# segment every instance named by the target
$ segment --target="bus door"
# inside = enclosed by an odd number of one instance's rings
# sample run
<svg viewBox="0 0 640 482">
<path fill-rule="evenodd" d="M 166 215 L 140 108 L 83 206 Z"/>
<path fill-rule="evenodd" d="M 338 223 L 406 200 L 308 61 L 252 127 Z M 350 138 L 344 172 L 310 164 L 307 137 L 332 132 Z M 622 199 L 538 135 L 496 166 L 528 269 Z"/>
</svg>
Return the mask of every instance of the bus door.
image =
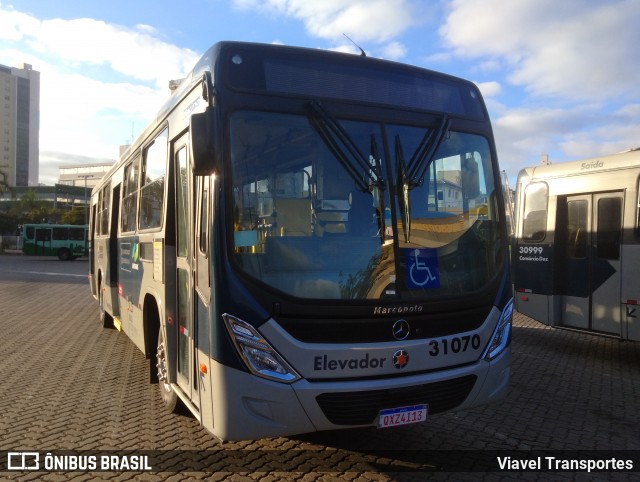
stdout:
<svg viewBox="0 0 640 482">
<path fill-rule="evenodd" d="M 52 229 L 50 228 L 41 228 L 35 227 L 35 255 L 51 255 Z"/>
<path fill-rule="evenodd" d="M 119 281 L 119 272 L 118 265 L 120 257 L 118 250 L 118 226 L 120 211 L 119 207 L 120 203 L 120 194 L 121 186 L 119 183 L 114 189 L 111 197 L 112 201 L 109 235 L 108 254 L 109 252 L 109 285 L 113 288 L 117 288 Z M 112 302 L 114 307 L 118 306 L 117 299 Z M 120 313 L 115 313 L 119 316 L 120 316 Z"/>
<path fill-rule="evenodd" d="M 189 173 L 187 137 L 185 136 L 176 141 L 176 150 L 174 158 L 175 166 L 176 218 L 176 298 L 177 332 L 177 383 L 183 391 L 195 405 L 199 406 L 199 401 L 196 395 L 197 386 L 194 382 L 195 369 L 194 346 L 195 317 L 193 275 L 193 214 L 193 182 L 192 177 Z"/>
<path fill-rule="evenodd" d="M 565 279 L 562 306 L 562 325 L 611 334 L 621 335 L 620 301 L 621 297 L 621 263 L 620 259 L 622 231 L 623 191 L 608 193 L 598 193 L 570 196 L 566 197 L 566 226 L 560 228 L 566 237 Z"/>
<path fill-rule="evenodd" d="M 91 208 L 88 245 L 89 253 L 90 282 L 91 290 L 95 297 L 97 294 L 97 279 L 95 273 L 95 251 L 96 247 L 95 240 L 96 212 L 96 205 L 91 203 Z"/>
</svg>

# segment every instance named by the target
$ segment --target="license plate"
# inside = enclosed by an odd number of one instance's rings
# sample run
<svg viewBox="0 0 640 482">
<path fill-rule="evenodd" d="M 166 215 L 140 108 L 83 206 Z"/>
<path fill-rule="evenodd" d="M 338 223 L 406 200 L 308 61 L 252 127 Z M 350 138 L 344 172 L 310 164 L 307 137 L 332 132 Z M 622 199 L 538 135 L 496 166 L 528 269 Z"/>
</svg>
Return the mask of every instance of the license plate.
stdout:
<svg viewBox="0 0 640 482">
<path fill-rule="evenodd" d="M 385 428 L 422 422 L 426 420 L 428 409 L 428 405 L 417 405 L 413 406 L 403 407 L 389 409 L 380 410 L 379 415 L 378 428 Z"/>
</svg>

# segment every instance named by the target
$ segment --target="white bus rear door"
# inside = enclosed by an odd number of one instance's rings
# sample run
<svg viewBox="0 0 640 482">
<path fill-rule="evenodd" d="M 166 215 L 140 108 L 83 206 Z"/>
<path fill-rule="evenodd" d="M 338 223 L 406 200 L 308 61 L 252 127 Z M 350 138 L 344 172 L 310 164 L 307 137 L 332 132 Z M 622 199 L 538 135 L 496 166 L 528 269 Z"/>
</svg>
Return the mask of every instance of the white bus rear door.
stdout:
<svg viewBox="0 0 640 482">
<path fill-rule="evenodd" d="M 623 192 L 585 194 L 566 197 L 567 218 L 563 233 L 566 237 L 566 247 L 564 261 L 561 265 L 563 272 L 558 274 L 565 279 L 561 305 L 561 325 L 621 336 L 621 246 L 622 232 Z"/>
</svg>

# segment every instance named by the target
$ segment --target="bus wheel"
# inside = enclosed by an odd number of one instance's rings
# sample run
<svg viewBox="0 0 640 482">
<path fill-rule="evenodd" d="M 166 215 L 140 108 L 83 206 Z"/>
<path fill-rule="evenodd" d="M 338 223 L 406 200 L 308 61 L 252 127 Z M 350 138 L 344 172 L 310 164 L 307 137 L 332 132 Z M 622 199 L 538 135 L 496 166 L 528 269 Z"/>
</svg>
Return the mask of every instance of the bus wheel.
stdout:
<svg viewBox="0 0 640 482">
<path fill-rule="evenodd" d="M 71 259 L 71 253 L 69 249 L 65 248 L 61 248 L 57 253 L 59 260 L 63 261 L 67 261 Z"/>
<path fill-rule="evenodd" d="M 98 288 L 99 304 L 99 316 L 100 322 L 104 328 L 114 328 L 113 317 L 106 312 L 104 305 L 104 294 L 101 284 Z"/>
<path fill-rule="evenodd" d="M 166 350 L 162 329 L 161 328 L 158 335 L 157 352 L 156 357 L 157 361 L 156 365 L 158 374 L 158 384 L 161 397 L 166 408 L 171 412 L 175 413 L 178 409 L 178 396 L 172 388 L 168 380 L 168 366 Z"/>
</svg>

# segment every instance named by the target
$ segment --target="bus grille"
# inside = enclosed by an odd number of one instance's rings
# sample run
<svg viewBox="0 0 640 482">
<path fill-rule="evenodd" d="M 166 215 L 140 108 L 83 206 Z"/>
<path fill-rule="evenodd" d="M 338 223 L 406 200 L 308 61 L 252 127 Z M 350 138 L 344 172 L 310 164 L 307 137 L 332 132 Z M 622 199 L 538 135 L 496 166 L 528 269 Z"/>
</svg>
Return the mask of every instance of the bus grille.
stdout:
<svg viewBox="0 0 640 482">
<path fill-rule="evenodd" d="M 300 341 L 308 343 L 374 343 L 394 341 L 392 326 L 398 319 L 399 315 L 393 315 L 372 319 L 371 316 L 347 318 L 336 318 L 330 312 L 324 317 L 320 316 L 316 318 L 286 317 L 278 316 L 276 320 L 290 335 Z M 429 339 L 476 330 L 484 324 L 493 306 L 490 302 L 479 307 L 467 309 L 457 309 L 444 312 L 407 316 L 403 316 L 411 325 L 411 332 L 406 340 L 421 339 Z"/>
<path fill-rule="evenodd" d="M 450 410 L 463 403 L 475 384 L 477 378 L 474 374 L 463 377 L 416 386 L 400 388 L 353 392 L 329 393 L 321 394 L 315 398 L 324 414 L 331 423 L 338 425 L 363 425 L 373 423 L 380 410 L 420 404 L 428 404 L 428 413 L 433 414 Z"/>
</svg>

